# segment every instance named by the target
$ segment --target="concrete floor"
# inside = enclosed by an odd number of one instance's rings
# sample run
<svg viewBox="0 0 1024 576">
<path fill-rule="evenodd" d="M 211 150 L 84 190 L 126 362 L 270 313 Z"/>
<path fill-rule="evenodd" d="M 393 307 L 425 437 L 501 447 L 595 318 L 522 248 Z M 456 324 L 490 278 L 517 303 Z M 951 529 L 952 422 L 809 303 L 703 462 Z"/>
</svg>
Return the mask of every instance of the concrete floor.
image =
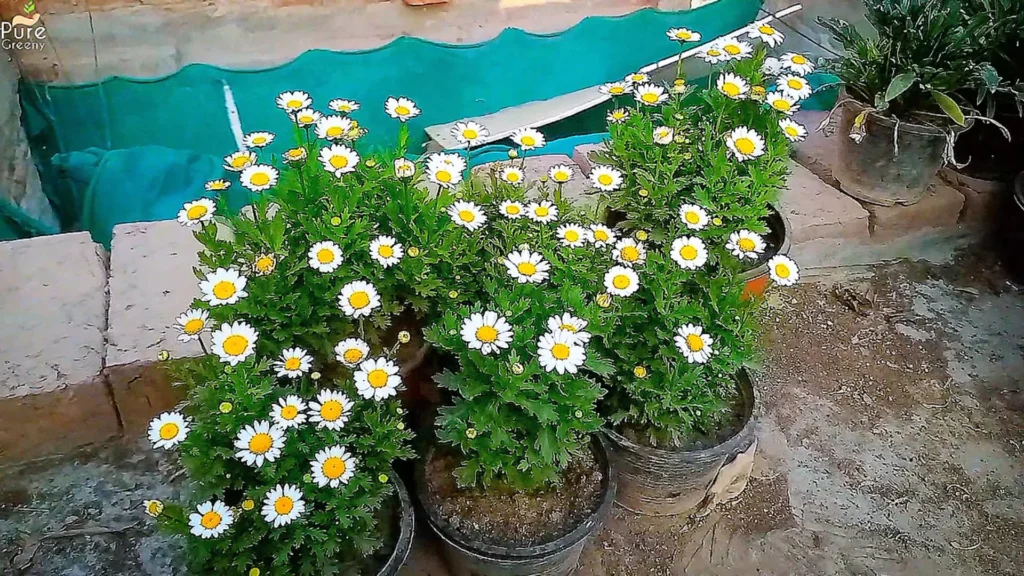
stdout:
<svg viewBox="0 0 1024 576">
<path fill-rule="evenodd" d="M 744 495 L 701 520 L 640 518 L 618 508 L 583 554 L 580 575 L 887 575 L 1020 575 L 1024 557 L 1024 295 L 977 248 L 944 265 L 906 263 L 882 265 L 768 295 L 765 368 L 758 374 L 762 404 L 758 452 L 753 478 Z M 153 533 L 136 506 L 146 497 L 172 498 L 184 481 L 165 482 L 175 468 L 137 443 L 108 446 L 70 458 L 46 460 L 0 471 L 0 574 L 18 574 L 13 559 L 31 575 L 172 574 L 177 545 Z M 423 576 L 447 576 L 433 540 L 421 534 L 404 574 Z M 38 540 L 41 534 L 99 526 L 123 530 L 113 533 Z"/>
</svg>

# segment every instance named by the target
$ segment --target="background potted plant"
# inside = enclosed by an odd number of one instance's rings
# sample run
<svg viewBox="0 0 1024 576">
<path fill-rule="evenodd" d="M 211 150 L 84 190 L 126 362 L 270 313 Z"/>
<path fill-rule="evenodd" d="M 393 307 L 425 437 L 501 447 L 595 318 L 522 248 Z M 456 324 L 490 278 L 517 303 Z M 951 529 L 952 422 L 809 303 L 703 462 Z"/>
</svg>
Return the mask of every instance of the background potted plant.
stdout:
<svg viewBox="0 0 1024 576">
<path fill-rule="evenodd" d="M 846 193 L 865 202 L 883 205 L 912 204 L 920 200 L 940 166 L 953 161 L 953 146 L 958 134 L 978 118 L 974 105 L 1002 85 L 986 51 L 998 36 L 996 24 L 987 14 L 968 10 L 957 0 L 865 0 L 866 16 L 878 37 L 863 35 L 850 24 L 835 18 L 817 20 L 845 50 L 844 54 L 826 61 L 825 68 L 839 77 L 844 87 L 836 108 L 841 108 L 839 156 L 834 173 Z"/>
</svg>

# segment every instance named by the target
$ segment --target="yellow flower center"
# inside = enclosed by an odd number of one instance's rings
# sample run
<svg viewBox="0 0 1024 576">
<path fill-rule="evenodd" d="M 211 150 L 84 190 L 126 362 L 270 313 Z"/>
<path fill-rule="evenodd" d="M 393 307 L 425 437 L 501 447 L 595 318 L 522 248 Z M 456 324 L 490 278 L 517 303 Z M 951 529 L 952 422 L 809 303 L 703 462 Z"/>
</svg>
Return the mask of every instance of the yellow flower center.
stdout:
<svg viewBox="0 0 1024 576">
<path fill-rule="evenodd" d="M 389 245 L 380 245 L 378 248 L 378 255 L 384 258 L 389 258 L 393 256 L 394 252 L 393 247 Z"/>
<path fill-rule="evenodd" d="M 612 184 L 614 179 L 610 174 L 600 174 L 597 179 L 601 185 L 608 186 Z"/>
<path fill-rule="evenodd" d="M 281 496 L 276 501 L 274 505 L 275 512 L 279 515 L 285 515 L 290 513 L 294 507 L 294 502 L 289 496 Z"/>
<path fill-rule="evenodd" d="M 221 524 L 222 518 L 220 514 L 214 511 L 211 511 L 204 514 L 201 520 L 201 525 L 205 528 L 209 530 L 215 529 L 217 527 Z"/>
<path fill-rule="evenodd" d="M 256 270 L 260 272 L 268 272 L 273 268 L 275 263 L 273 258 L 269 256 L 262 256 L 257 259 L 255 266 Z"/>
<path fill-rule="evenodd" d="M 636 247 L 632 246 L 625 246 L 621 251 L 621 256 L 623 260 L 629 262 L 633 262 L 637 261 L 640 255 L 639 251 Z"/>
<path fill-rule="evenodd" d="M 286 106 L 289 108 L 301 108 L 303 104 L 304 103 L 300 100 L 296 99 L 292 99 L 288 101 L 287 100 Z"/>
<path fill-rule="evenodd" d="M 753 239 L 747 238 L 740 238 L 737 243 L 737 245 L 742 251 L 746 252 L 753 251 L 756 245 Z"/>
<path fill-rule="evenodd" d="M 777 99 L 772 104 L 775 109 L 782 111 L 789 111 L 792 106 L 787 100 L 783 99 Z"/>
<path fill-rule="evenodd" d="M 449 171 L 445 170 L 437 170 L 435 174 L 435 179 L 440 182 L 447 183 L 452 180 L 452 175 Z M 464 220 L 468 222 L 473 220 Z M 462 213 L 459 214 L 462 216 Z"/>
<path fill-rule="evenodd" d="M 231 356 L 238 356 L 243 354 L 248 347 L 249 343 L 248 339 L 242 335 L 234 334 L 229 336 L 224 340 L 223 345 L 224 351 Z"/>
<path fill-rule="evenodd" d="M 151 515 L 159 515 L 163 510 L 163 504 L 157 501 L 153 501 L 147 504 L 147 512 Z"/>
<path fill-rule="evenodd" d="M 506 206 L 505 210 L 507 214 L 513 215 L 517 215 L 521 212 L 521 208 L 516 204 L 511 204 Z"/>
<path fill-rule="evenodd" d="M 339 419 L 343 412 L 343 406 L 340 401 L 334 400 L 328 400 L 321 405 L 320 414 L 321 418 L 325 421 L 335 421 Z"/>
<path fill-rule="evenodd" d="M 735 97 L 739 95 L 741 90 L 737 84 L 731 82 L 723 83 L 722 90 L 725 94 L 731 97 Z"/>
<path fill-rule="evenodd" d="M 344 352 L 343 357 L 346 362 L 350 364 L 354 364 L 361 360 L 364 355 L 361 349 L 355 348 L 350 348 Z"/>
<path fill-rule="evenodd" d="M 410 114 L 411 110 L 407 107 L 403 105 L 398 105 L 395 109 L 396 114 L 402 116 Z"/>
<path fill-rule="evenodd" d="M 284 367 L 286 370 L 293 371 L 298 370 L 301 366 L 301 359 L 298 357 L 289 357 L 284 363 Z"/>
<path fill-rule="evenodd" d="M 255 503 L 252 499 L 248 499 L 242 502 L 242 506 L 243 510 L 249 511 L 255 508 Z"/>
<path fill-rule="evenodd" d="M 717 57 L 721 55 L 721 51 L 716 49 L 709 49 L 707 52 L 708 55 L 713 57 Z"/>
<path fill-rule="evenodd" d="M 758 29 L 762 34 L 771 35 L 775 34 L 776 30 L 772 27 L 768 25 L 761 25 Z"/>
<path fill-rule="evenodd" d="M 536 143 L 536 139 L 532 136 L 526 135 L 521 138 L 522 145 L 527 146 L 534 146 Z"/>
<path fill-rule="evenodd" d="M 347 469 L 347 465 L 343 459 L 339 457 L 329 457 L 324 462 L 322 466 L 322 472 L 325 477 L 332 480 L 337 479 L 344 475 Z"/>
<path fill-rule="evenodd" d="M 611 116 L 615 119 L 620 120 L 626 117 L 627 113 L 623 111 L 614 111 Z"/>
<path fill-rule="evenodd" d="M 316 257 L 319 263 L 323 264 L 327 264 L 332 263 L 335 257 L 334 252 L 330 249 L 326 248 L 322 248 L 316 252 Z"/>
<path fill-rule="evenodd" d="M 296 406 L 292 405 L 287 405 L 282 408 L 280 414 L 282 419 L 290 421 L 294 419 L 298 414 L 298 410 Z"/>
<path fill-rule="evenodd" d="M 690 245 L 684 245 L 680 250 L 680 255 L 684 260 L 691 261 L 697 258 L 698 252 L 696 248 Z"/>
<path fill-rule="evenodd" d="M 602 229 L 598 229 L 594 231 L 594 238 L 599 241 L 608 241 L 610 237 L 606 231 Z"/>
<path fill-rule="evenodd" d="M 352 109 L 350 105 L 346 104 L 342 104 L 338 106 L 338 110 L 342 112 L 350 112 Z"/>
<path fill-rule="evenodd" d="M 372 388 L 378 389 L 386 386 L 388 382 L 389 376 L 385 370 L 378 368 L 368 373 L 367 378 L 368 382 Z"/>
<path fill-rule="evenodd" d="M 338 126 L 333 126 L 328 128 L 325 135 L 329 138 L 335 138 L 341 136 L 344 132 L 342 128 Z"/>
<path fill-rule="evenodd" d="M 261 145 L 265 144 L 267 140 L 267 138 L 263 136 L 257 136 L 252 139 L 253 144 L 258 146 Z"/>
<path fill-rule="evenodd" d="M 249 451 L 255 454 L 265 454 L 270 450 L 273 444 L 273 439 L 268 433 L 257 433 L 249 440 Z"/>
<path fill-rule="evenodd" d="M 614 287 L 621 290 L 626 288 L 630 286 L 631 282 L 630 278 L 623 274 L 619 274 L 614 277 L 612 283 Z"/>
<path fill-rule="evenodd" d="M 240 155 L 233 158 L 231 162 L 232 167 L 237 168 L 242 168 L 248 166 L 250 160 L 248 156 Z"/>
<path fill-rule="evenodd" d="M 732 44 L 726 44 L 723 48 L 726 52 L 731 55 L 735 55 L 740 54 L 741 50 L 739 46 Z"/>
<path fill-rule="evenodd" d="M 798 137 L 799 133 L 797 129 L 793 126 L 787 126 L 783 129 L 789 136 L 794 137 Z"/>
<path fill-rule="evenodd" d="M 783 263 L 778 263 L 775 268 L 776 275 L 782 279 L 786 279 L 790 277 L 791 273 L 790 267 Z"/>
<path fill-rule="evenodd" d="M 491 343 L 495 342 L 498 336 L 498 332 L 494 327 L 485 325 L 478 328 L 475 335 L 478 340 L 485 343 Z"/>
<path fill-rule="evenodd" d="M 183 327 L 183 332 L 187 334 L 192 335 L 199 333 L 204 327 L 205 323 L 202 319 L 198 318 L 188 320 Z"/>
<path fill-rule="evenodd" d="M 578 330 L 576 326 L 569 324 L 564 323 L 560 325 L 560 329 L 562 329 L 572 333 L 576 333 Z"/>
<path fill-rule="evenodd" d="M 803 82 L 796 78 L 792 78 L 787 81 L 787 86 L 794 90 L 801 90 L 804 86 Z"/>
<path fill-rule="evenodd" d="M 561 343 L 557 343 L 552 346 L 551 351 L 553 357 L 559 360 L 564 360 L 568 358 L 570 354 L 570 348 L 565 344 Z"/>
<path fill-rule="evenodd" d="M 222 190 L 226 188 L 226 182 L 222 181 L 214 181 L 210 183 L 210 189 L 215 190 Z"/>
<path fill-rule="evenodd" d="M 686 212 L 684 218 L 687 223 L 692 224 L 698 224 L 700 221 L 700 215 L 696 212 L 691 210 Z"/>
<path fill-rule="evenodd" d="M 564 237 L 567 241 L 571 242 L 575 242 L 579 241 L 580 237 L 579 232 L 575 230 L 571 229 L 565 232 Z"/>
<path fill-rule="evenodd" d="M 793 55 L 791 59 L 792 63 L 799 65 L 802 65 L 807 63 L 807 59 L 801 55 L 796 54 L 798 55 Z"/>
<path fill-rule="evenodd" d="M 681 30 L 676 32 L 675 37 L 680 40 L 688 40 L 693 36 L 689 31 Z"/>
<path fill-rule="evenodd" d="M 188 219 L 192 220 L 196 220 L 203 217 L 207 214 L 208 210 L 205 205 L 194 205 L 188 209 L 186 215 Z"/>
<path fill-rule="evenodd" d="M 473 222 L 475 219 L 475 214 L 472 210 L 463 210 L 459 211 L 458 215 L 460 219 L 464 222 L 469 223 Z"/>
<path fill-rule="evenodd" d="M 286 155 L 292 158 L 298 158 L 302 157 L 303 153 L 303 149 L 297 148 L 287 150 Z"/>
<path fill-rule="evenodd" d="M 541 205 L 541 206 L 536 207 L 534 212 L 536 216 L 542 218 L 548 216 L 550 212 L 549 208 L 546 206 Z"/>
<path fill-rule="evenodd" d="M 704 347 L 704 342 L 702 338 L 698 335 L 694 334 L 690 334 L 686 336 L 686 341 L 687 345 L 692 352 L 697 352 L 701 351 Z"/>
<path fill-rule="evenodd" d="M 357 291 L 349 296 L 349 303 L 353 308 L 358 309 L 366 307 L 370 302 L 370 298 L 368 293 L 364 291 Z"/>
<path fill-rule="evenodd" d="M 755 150 L 756 146 L 752 139 L 746 137 L 736 138 L 734 144 L 739 152 L 745 155 L 751 155 Z"/>
<path fill-rule="evenodd" d="M 309 124 L 307 123 L 311 123 L 315 120 L 314 119 L 312 115 L 307 114 L 299 117 L 299 122 Z"/>
<path fill-rule="evenodd" d="M 477 139 L 479 135 L 477 131 L 473 129 L 465 129 L 462 134 L 466 140 L 472 140 Z"/>
<path fill-rule="evenodd" d="M 537 270 L 535 265 L 529 262 L 522 262 L 517 265 L 517 269 L 519 273 L 525 276 L 531 276 L 535 274 Z"/>
<path fill-rule="evenodd" d="M 624 87 L 620 86 L 613 86 L 609 89 L 609 93 L 615 95 L 620 95 L 624 93 Z"/>
<path fill-rule="evenodd" d="M 177 424 L 172 422 L 164 423 L 159 430 L 159 435 L 162 440 L 170 440 L 178 436 L 180 428 Z"/>
<path fill-rule="evenodd" d="M 553 175 L 553 179 L 557 182 L 565 182 L 569 180 L 570 176 L 568 172 L 564 171 L 556 171 Z"/>
<path fill-rule="evenodd" d="M 641 98 L 643 101 L 649 104 L 652 104 L 657 102 L 659 98 L 659 95 L 653 92 L 647 92 L 642 95 Z"/>
<path fill-rule="evenodd" d="M 347 167 L 349 163 L 349 161 L 347 157 L 343 155 L 335 155 L 330 158 L 329 162 L 331 166 L 335 169 L 341 169 Z"/>
<path fill-rule="evenodd" d="M 506 177 L 509 182 L 515 182 L 519 181 L 520 177 L 518 173 L 514 171 L 511 171 L 507 173 Z"/>
<path fill-rule="evenodd" d="M 646 79 L 644 75 L 642 74 L 635 74 L 631 76 L 631 80 L 634 82 L 641 82 L 645 80 Z"/>
<path fill-rule="evenodd" d="M 250 178 L 251 184 L 258 186 L 263 186 L 267 185 L 270 181 L 270 176 L 267 174 L 262 172 L 258 172 L 253 174 Z"/>
</svg>

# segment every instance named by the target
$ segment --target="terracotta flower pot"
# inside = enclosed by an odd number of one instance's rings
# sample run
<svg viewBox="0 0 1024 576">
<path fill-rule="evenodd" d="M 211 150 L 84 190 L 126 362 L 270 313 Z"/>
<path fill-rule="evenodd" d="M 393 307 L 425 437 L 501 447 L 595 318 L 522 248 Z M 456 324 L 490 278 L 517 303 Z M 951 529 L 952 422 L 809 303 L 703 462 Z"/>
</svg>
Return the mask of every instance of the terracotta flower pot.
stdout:
<svg viewBox="0 0 1024 576">
<path fill-rule="evenodd" d="M 771 206 L 767 221 L 769 231 L 765 239 L 769 247 L 768 257 L 788 254 L 791 234 L 788 219 L 775 206 Z M 741 277 L 746 284 L 744 295 L 745 299 L 761 296 L 769 285 L 770 275 L 768 266 L 766 261 L 756 267 L 743 273 Z M 771 252 L 772 247 L 775 251 Z"/>
</svg>

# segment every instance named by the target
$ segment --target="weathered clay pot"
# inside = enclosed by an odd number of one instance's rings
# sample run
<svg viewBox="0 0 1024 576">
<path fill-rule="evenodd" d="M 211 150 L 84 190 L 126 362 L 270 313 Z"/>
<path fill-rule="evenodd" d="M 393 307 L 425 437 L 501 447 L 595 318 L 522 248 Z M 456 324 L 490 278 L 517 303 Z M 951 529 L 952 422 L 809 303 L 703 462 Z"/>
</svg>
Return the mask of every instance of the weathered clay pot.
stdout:
<svg viewBox="0 0 1024 576">
<path fill-rule="evenodd" d="M 791 235 L 788 219 L 775 206 L 771 206 L 767 221 L 769 231 L 765 238 L 769 245 L 778 247 L 776 254 L 785 255 L 789 252 Z M 761 296 L 768 286 L 770 275 L 767 263 L 762 264 L 743 273 L 740 278 L 746 283 L 744 294 L 745 299 Z"/>
<path fill-rule="evenodd" d="M 757 411 L 757 401 L 751 380 L 744 371 L 735 378 L 744 403 L 744 424 L 741 430 L 721 444 L 702 450 L 669 450 L 640 446 L 611 429 L 605 429 L 603 433 L 608 441 L 609 456 L 618 481 L 616 502 L 630 511 L 651 516 L 670 516 L 690 512 L 700 505 L 722 466 L 747 449 L 756 441 L 754 416 Z"/>
</svg>

